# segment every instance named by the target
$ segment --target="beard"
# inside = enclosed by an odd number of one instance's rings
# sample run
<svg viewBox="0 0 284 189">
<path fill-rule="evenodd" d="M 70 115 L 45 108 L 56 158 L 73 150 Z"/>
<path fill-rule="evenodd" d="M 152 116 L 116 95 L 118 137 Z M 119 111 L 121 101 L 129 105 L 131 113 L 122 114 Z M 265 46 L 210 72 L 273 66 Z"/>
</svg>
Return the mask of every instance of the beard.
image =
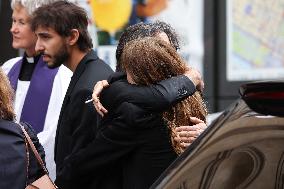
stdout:
<svg viewBox="0 0 284 189">
<path fill-rule="evenodd" d="M 67 61 L 70 56 L 67 49 L 67 45 L 65 44 L 63 44 L 62 47 L 61 47 L 59 52 L 55 55 L 54 56 L 54 60 L 52 64 L 48 64 L 48 67 L 52 69 L 57 68 Z"/>
</svg>

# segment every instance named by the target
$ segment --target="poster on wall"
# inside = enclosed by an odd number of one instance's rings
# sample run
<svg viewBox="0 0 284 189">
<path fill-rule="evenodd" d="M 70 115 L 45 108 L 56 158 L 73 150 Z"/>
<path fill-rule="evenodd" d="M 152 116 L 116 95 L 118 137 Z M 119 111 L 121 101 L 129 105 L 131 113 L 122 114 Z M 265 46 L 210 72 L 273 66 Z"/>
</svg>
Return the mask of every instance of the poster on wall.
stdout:
<svg viewBox="0 0 284 189">
<path fill-rule="evenodd" d="M 182 56 L 190 66 L 197 68 L 203 74 L 203 56 L 204 52 L 203 37 L 203 5 L 203 0 L 167 0 L 166 8 L 159 13 L 149 18 L 151 21 L 160 20 L 170 24 L 176 31 L 180 39 L 181 44 L 181 48 L 179 51 Z"/>
<path fill-rule="evenodd" d="M 228 81 L 242 81 L 253 80 L 276 79 L 284 78 L 284 0 L 257 1 L 253 0 L 229 0 L 227 3 L 227 71 L 226 75 Z"/>
<path fill-rule="evenodd" d="M 105 60 L 114 70 L 116 64 L 115 51 L 120 35 L 127 26 L 140 22 L 144 22 L 148 23 L 158 20 L 163 21 L 171 25 L 176 31 L 180 38 L 181 46 L 179 52 L 188 64 L 196 68 L 202 72 L 203 51 L 204 53 L 203 44 L 203 0 L 194 1 L 190 0 L 71 0 L 84 8 L 88 13 L 90 20 L 89 30 L 93 39 L 94 47 L 97 52 L 99 57 Z"/>
</svg>

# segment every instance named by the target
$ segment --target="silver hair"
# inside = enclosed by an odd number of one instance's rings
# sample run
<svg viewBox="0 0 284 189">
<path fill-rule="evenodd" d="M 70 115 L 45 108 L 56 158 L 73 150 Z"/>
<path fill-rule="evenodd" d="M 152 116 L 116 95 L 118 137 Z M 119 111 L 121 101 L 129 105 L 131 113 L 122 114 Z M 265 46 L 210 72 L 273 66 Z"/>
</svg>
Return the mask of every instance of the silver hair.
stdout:
<svg viewBox="0 0 284 189">
<path fill-rule="evenodd" d="M 43 5 L 48 4 L 52 2 L 56 1 L 58 0 L 11 0 L 11 8 L 14 10 L 16 6 L 20 5 L 27 9 L 27 12 L 30 14 L 28 15 L 32 15 L 35 10 L 39 7 Z"/>
</svg>

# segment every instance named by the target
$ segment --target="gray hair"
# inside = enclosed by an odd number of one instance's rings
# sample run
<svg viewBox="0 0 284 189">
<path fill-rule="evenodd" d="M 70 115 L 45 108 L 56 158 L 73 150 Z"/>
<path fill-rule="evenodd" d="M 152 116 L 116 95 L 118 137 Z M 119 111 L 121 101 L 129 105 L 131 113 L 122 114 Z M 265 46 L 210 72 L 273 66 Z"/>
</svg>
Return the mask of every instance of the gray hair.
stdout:
<svg viewBox="0 0 284 189">
<path fill-rule="evenodd" d="M 14 10 L 16 6 L 20 5 L 27 9 L 27 12 L 30 14 L 28 15 L 32 15 L 35 10 L 39 7 L 43 5 L 48 4 L 57 0 L 11 0 L 11 8 Z"/>
</svg>

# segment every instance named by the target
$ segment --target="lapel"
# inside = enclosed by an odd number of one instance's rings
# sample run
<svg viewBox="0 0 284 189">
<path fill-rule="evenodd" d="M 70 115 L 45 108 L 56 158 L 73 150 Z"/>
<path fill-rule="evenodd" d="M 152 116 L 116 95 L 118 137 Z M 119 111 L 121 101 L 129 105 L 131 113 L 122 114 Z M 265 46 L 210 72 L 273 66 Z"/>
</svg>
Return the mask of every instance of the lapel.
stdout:
<svg viewBox="0 0 284 189">
<path fill-rule="evenodd" d="M 94 51 L 92 50 L 86 54 L 80 62 L 77 67 L 72 77 L 66 93 L 62 106 L 59 118 L 57 127 L 55 143 L 55 155 L 56 153 L 56 148 L 58 140 L 59 133 L 61 128 L 61 123 L 64 116 L 65 111 L 66 113 L 65 109 L 67 109 L 70 102 L 70 99 L 73 91 L 82 74 L 83 74 L 85 69 L 87 68 L 88 64 L 94 61 L 98 58 Z"/>
<path fill-rule="evenodd" d="M 64 110 L 69 101 L 71 95 L 77 83 L 87 66 L 90 62 L 95 60 L 98 59 L 98 58 L 94 52 L 93 50 L 91 51 L 85 55 L 78 65 L 72 77 L 66 93 L 61 110 L 61 112 L 64 112 Z"/>
<path fill-rule="evenodd" d="M 83 58 L 78 65 L 73 75 L 69 86 L 66 94 L 69 95 L 71 95 L 73 90 L 84 71 L 89 63 L 97 59 L 99 59 L 98 58 L 94 52 L 93 50 L 89 52 L 83 57 Z"/>
</svg>

